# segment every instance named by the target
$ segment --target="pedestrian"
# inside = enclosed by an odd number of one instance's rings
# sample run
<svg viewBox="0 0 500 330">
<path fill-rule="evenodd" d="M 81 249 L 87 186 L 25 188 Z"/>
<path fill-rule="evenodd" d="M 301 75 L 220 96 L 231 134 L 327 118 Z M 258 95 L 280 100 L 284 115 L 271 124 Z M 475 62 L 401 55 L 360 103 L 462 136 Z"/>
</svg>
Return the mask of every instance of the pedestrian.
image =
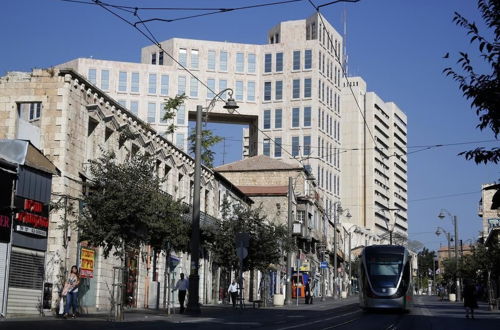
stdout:
<svg viewBox="0 0 500 330">
<path fill-rule="evenodd" d="M 305 286 L 305 304 L 312 304 L 311 287 L 311 281 L 312 280 L 308 279 Z"/>
<path fill-rule="evenodd" d="M 185 309 L 184 305 L 186 294 L 187 291 L 189 286 L 189 282 L 188 280 L 183 277 L 185 277 L 184 273 L 180 273 L 180 278 L 177 282 L 173 290 L 171 291 L 173 292 L 178 289 L 178 296 L 180 307 L 180 313 L 183 314 Z"/>
<path fill-rule="evenodd" d="M 233 306 L 233 308 L 236 308 L 236 302 L 238 295 L 239 285 L 237 284 L 235 279 L 233 279 L 228 289 L 228 292 L 230 295 Z"/>
<path fill-rule="evenodd" d="M 62 296 L 66 296 L 66 302 L 63 317 L 67 319 L 69 313 L 71 307 L 73 312 L 72 317 L 75 318 L 78 312 L 78 286 L 80 282 L 78 273 L 78 269 L 75 264 L 71 269 L 70 273 L 66 281 L 63 289 Z"/>
<path fill-rule="evenodd" d="M 478 307 L 476 293 L 475 287 L 473 283 L 468 279 L 464 280 L 465 284 L 463 291 L 464 305 L 466 312 L 466 318 L 469 318 L 469 312 L 470 310 L 471 318 L 474 319 L 474 309 Z"/>
</svg>

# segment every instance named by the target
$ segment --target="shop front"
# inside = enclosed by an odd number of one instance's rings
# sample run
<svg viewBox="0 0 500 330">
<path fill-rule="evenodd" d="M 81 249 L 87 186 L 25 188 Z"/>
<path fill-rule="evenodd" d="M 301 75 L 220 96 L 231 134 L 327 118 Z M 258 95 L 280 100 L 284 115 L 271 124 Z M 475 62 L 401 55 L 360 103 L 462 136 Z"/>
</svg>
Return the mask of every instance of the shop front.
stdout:
<svg viewBox="0 0 500 330">
<path fill-rule="evenodd" d="M 49 207 L 51 191 L 52 176 L 58 173 L 54 165 L 37 149 L 29 141 L 17 140 L 0 140 L 0 159 L 16 165 L 13 195 L 13 208 L 11 208 L 11 217 L 2 214 L 2 223 L 10 222 L 11 228 L 11 236 L 5 252 L 5 268 L 0 270 L 4 277 L 3 308 L 6 316 L 15 315 L 38 314 L 43 308 L 44 303 L 45 265 L 45 253 L 47 246 Z"/>
</svg>

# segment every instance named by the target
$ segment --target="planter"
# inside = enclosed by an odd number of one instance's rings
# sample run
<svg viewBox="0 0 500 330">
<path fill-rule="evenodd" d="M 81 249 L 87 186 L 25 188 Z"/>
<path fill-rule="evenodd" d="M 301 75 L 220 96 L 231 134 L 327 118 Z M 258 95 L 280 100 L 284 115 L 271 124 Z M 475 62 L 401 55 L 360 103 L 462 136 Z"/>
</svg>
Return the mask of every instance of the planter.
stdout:
<svg viewBox="0 0 500 330">
<path fill-rule="evenodd" d="M 449 295 L 449 301 L 451 302 L 455 302 L 456 300 L 456 294 L 452 293 L 450 294 Z"/>
<path fill-rule="evenodd" d="M 283 306 L 284 304 L 284 295 L 280 294 L 275 294 L 273 297 L 273 302 L 274 306 Z"/>
</svg>

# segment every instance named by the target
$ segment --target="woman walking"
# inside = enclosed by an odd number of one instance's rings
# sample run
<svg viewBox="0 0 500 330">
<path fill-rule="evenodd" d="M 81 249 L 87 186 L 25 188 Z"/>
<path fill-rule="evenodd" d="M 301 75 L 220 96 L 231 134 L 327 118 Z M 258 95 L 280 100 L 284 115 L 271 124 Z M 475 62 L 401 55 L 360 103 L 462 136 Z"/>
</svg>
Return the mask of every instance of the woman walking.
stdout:
<svg viewBox="0 0 500 330">
<path fill-rule="evenodd" d="M 80 282 L 78 273 L 78 269 L 76 265 L 71 267 L 71 271 L 66 281 L 63 291 L 62 295 L 66 297 L 66 303 L 63 316 L 65 318 L 67 318 L 71 307 L 73 312 L 72 317 L 75 318 L 77 313 L 78 305 L 78 286 Z"/>
</svg>

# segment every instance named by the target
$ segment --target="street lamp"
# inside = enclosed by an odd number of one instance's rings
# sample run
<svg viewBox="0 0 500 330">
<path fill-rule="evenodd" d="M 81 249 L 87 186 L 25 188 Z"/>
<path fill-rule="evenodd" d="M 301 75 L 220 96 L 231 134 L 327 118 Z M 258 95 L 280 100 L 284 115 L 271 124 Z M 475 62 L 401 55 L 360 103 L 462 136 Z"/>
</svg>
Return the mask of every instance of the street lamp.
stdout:
<svg viewBox="0 0 500 330">
<path fill-rule="evenodd" d="M 340 201 L 335 201 L 334 204 L 334 241 L 333 245 L 334 255 L 334 273 L 333 288 L 334 290 L 333 295 L 334 299 L 338 299 L 337 290 L 337 279 L 338 275 L 337 266 L 337 226 L 340 215 L 343 214 L 344 210 L 341 205 Z M 348 215 L 349 219 L 351 217 L 348 211 Z"/>
<path fill-rule="evenodd" d="M 196 109 L 196 128 L 195 151 L 195 165 L 194 176 L 193 199 L 192 227 L 191 244 L 191 266 L 189 278 L 189 294 L 187 308 L 187 312 L 191 314 L 201 314 L 199 300 L 199 269 L 200 229 L 200 198 L 201 164 L 202 120 L 203 110 L 209 112 L 224 92 L 228 91 L 229 97 L 222 108 L 227 109 L 229 113 L 233 113 L 239 107 L 232 97 L 233 93 L 233 89 L 226 88 L 214 96 L 214 97 L 205 109 L 199 104 Z"/>
<path fill-rule="evenodd" d="M 443 219 L 448 215 L 452 220 L 453 226 L 454 226 L 455 252 L 456 274 L 457 301 L 461 301 L 461 290 L 459 274 L 458 253 L 459 248 L 458 247 L 459 242 L 458 231 L 458 220 L 456 215 L 453 215 L 448 211 L 444 209 L 441 209 L 440 214 L 439 212 L 438 218 L 442 220 Z"/>
<path fill-rule="evenodd" d="M 450 233 L 446 231 L 446 230 L 441 227 L 438 226 L 435 233 L 437 237 L 438 236 L 439 237 L 441 233 L 444 233 L 446 236 L 448 244 L 447 250 L 448 255 L 448 259 L 451 259 L 451 253 L 450 242 L 454 241 L 453 240 L 451 237 Z"/>
</svg>

